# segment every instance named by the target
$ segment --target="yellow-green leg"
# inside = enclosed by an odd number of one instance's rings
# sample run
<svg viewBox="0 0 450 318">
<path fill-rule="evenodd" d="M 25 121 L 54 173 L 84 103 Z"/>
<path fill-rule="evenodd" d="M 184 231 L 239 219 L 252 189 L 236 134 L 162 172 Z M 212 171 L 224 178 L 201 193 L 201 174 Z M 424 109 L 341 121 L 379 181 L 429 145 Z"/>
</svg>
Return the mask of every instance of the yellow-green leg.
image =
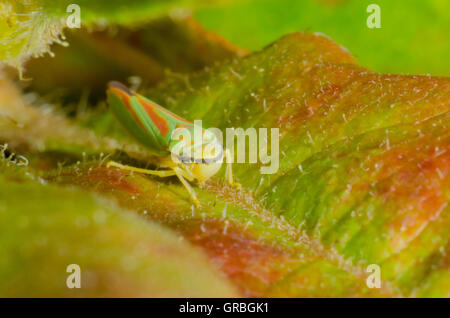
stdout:
<svg viewBox="0 0 450 318">
<path fill-rule="evenodd" d="M 185 171 L 177 167 L 174 168 L 174 171 L 178 178 L 187 190 L 190 196 L 192 201 L 196 207 L 200 207 L 200 201 L 198 200 L 194 190 L 193 189 L 190 185 L 185 179 L 184 177 L 188 178 L 189 180 L 190 176 L 188 175 L 187 175 Z"/>
<path fill-rule="evenodd" d="M 123 165 L 119 163 L 113 161 L 109 161 L 106 166 L 107 168 L 111 167 L 115 167 L 124 170 L 132 171 L 145 174 L 155 175 L 161 177 L 167 177 L 176 175 L 176 173 L 172 170 L 152 170 L 134 167 L 133 166 Z"/>
<path fill-rule="evenodd" d="M 229 153 L 229 149 L 226 149 L 225 152 L 227 166 L 226 169 L 226 175 L 227 183 L 231 186 L 240 189 L 242 188 L 241 184 L 233 181 L 232 165 L 230 151 Z"/>
</svg>

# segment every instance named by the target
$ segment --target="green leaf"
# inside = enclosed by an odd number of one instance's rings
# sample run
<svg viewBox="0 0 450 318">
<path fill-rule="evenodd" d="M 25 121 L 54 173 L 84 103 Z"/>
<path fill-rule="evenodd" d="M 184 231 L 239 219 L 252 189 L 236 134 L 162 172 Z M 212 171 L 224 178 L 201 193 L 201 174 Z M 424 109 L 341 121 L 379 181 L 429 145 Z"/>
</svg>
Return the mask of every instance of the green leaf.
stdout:
<svg viewBox="0 0 450 318">
<path fill-rule="evenodd" d="M 16 152 L 22 151 L 29 159 L 32 168 L 51 184 L 70 185 L 93 191 L 118 203 L 122 207 L 171 229 L 205 252 L 211 261 L 243 296 L 300 296 L 345 297 L 368 296 L 448 296 L 448 221 L 450 189 L 449 79 L 377 74 L 358 65 L 350 54 L 324 36 L 305 33 L 298 33 L 284 37 L 262 51 L 186 76 L 171 75 L 157 87 L 141 92 L 190 120 L 202 118 L 204 127 L 280 128 L 280 168 L 275 174 L 261 176 L 259 169 L 262 164 L 234 164 L 236 179 L 245 186 L 241 192 L 226 186 L 222 175 L 212 179 L 202 188 L 195 189 L 202 204 L 200 209 L 194 208 L 186 191 L 175 178 L 164 179 L 105 168 L 105 153 L 117 161 L 143 167 L 158 163 L 158 158 L 149 156 L 121 131 L 108 114 L 100 113 L 84 122 L 85 127 L 91 127 L 95 134 L 70 122 L 59 115 L 35 109 L 31 111 L 25 101 L 19 102 L 21 94 L 4 82 L 0 87 L 0 99 L 9 101 L 10 108 L 0 106 L 0 110 L 18 124 L 3 120 L 6 129 L 0 130 L 0 140 L 8 141 Z M 366 283 L 370 263 L 381 267 L 381 288 L 369 289 Z"/>
<path fill-rule="evenodd" d="M 82 190 L 58 187 L 46 184 L 42 179 L 31 178 L 12 163 L 2 160 L 0 164 L 0 239 L 2 243 L 0 250 L 0 278 L 2 282 L 0 293 L 2 297 L 197 297 L 231 297 L 236 295 L 234 290 L 209 263 L 204 254 L 176 234 L 151 221 L 146 221 L 108 201 Z M 70 264 L 77 264 L 80 268 L 80 288 L 70 289 L 66 284 L 71 272 L 65 271 Z"/>
<path fill-rule="evenodd" d="M 421 288 L 433 290 L 427 282 L 432 268 L 444 268 L 448 243 L 449 175 L 449 79 L 376 74 L 356 65 L 353 58 L 344 50 L 323 36 L 300 33 L 285 37 L 265 49 L 246 58 L 190 77 L 189 94 L 184 81 L 175 79 L 148 92 L 149 96 L 178 113 L 185 112 L 191 120 L 202 117 L 205 127 L 278 127 L 280 131 L 280 169 L 273 175 L 261 176 L 258 164 L 235 165 L 236 178 L 252 193 L 257 204 L 269 210 L 274 216 L 285 219 L 294 228 L 321 242 L 325 248 L 334 250 L 339 256 L 363 267 L 373 263 L 380 265 L 385 279 L 398 287 L 407 295 L 421 295 Z M 440 289 L 442 296 L 448 292 Z"/>
</svg>

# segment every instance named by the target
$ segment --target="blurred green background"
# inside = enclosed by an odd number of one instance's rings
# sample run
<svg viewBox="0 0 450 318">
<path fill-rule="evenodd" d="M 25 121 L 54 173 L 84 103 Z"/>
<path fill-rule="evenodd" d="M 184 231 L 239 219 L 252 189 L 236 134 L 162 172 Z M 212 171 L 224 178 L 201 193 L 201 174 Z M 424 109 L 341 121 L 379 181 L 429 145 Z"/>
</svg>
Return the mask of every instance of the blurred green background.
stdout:
<svg viewBox="0 0 450 318">
<path fill-rule="evenodd" d="M 195 12 L 195 18 L 208 29 L 215 31 L 233 43 L 251 50 L 259 49 L 287 33 L 304 30 L 324 33 L 349 50 L 361 64 L 375 71 L 387 73 L 416 74 L 443 76 L 450 76 L 450 43 L 449 39 L 450 29 L 450 1 L 446 0 L 243 0 L 200 9 Z M 369 15 L 366 11 L 367 6 L 374 3 L 381 7 L 381 29 L 369 29 L 365 23 Z"/>
</svg>

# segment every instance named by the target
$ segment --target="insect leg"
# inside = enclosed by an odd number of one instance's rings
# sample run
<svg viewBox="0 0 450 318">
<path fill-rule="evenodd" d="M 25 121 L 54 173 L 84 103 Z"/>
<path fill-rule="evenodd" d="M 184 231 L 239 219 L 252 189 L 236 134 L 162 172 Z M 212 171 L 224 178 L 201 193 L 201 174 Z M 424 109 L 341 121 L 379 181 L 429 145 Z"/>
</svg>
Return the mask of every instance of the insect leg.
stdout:
<svg viewBox="0 0 450 318">
<path fill-rule="evenodd" d="M 242 188 L 241 184 L 238 183 L 233 181 L 232 164 L 231 159 L 231 155 L 229 149 L 225 149 L 225 155 L 227 163 L 226 174 L 227 181 L 230 186 L 240 189 Z"/>
<path fill-rule="evenodd" d="M 135 172 L 147 174 L 154 175 L 161 177 L 165 177 L 174 176 L 176 173 L 172 170 L 151 170 L 139 168 L 121 164 L 113 161 L 109 161 L 106 166 L 108 168 L 112 166 L 121 169 L 131 171 L 135 171 Z"/>
<path fill-rule="evenodd" d="M 181 169 L 177 167 L 174 168 L 174 173 L 176 174 L 178 178 L 185 187 L 189 193 L 191 198 L 191 199 L 196 207 L 200 207 L 200 202 L 197 198 L 195 192 L 190 185 L 184 178 L 183 175 L 185 175 L 185 172 Z"/>
<path fill-rule="evenodd" d="M 195 180 L 195 176 L 193 174 L 187 167 L 188 166 L 181 166 L 179 168 L 183 176 L 190 182 L 194 181 Z"/>
</svg>

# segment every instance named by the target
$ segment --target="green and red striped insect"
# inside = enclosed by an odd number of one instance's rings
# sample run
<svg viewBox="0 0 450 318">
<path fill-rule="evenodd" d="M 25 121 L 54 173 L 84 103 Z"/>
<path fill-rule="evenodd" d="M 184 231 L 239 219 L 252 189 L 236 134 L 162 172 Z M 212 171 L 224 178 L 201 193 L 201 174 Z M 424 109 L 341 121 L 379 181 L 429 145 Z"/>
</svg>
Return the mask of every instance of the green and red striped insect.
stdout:
<svg viewBox="0 0 450 318">
<path fill-rule="evenodd" d="M 199 202 L 194 191 L 188 182 L 197 181 L 201 184 L 217 173 L 222 165 L 224 155 L 228 158 L 229 154 L 228 150 L 224 151 L 215 134 L 196 126 L 192 123 L 171 112 L 141 95 L 135 93 L 119 82 L 110 82 L 107 91 L 109 105 L 112 112 L 125 129 L 139 142 L 160 158 L 159 167 L 164 170 L 149 170 L 125 165 L 112 161 L 108 162 L 107 167 L 113 167 L 161 177 L 167 177 L 176 175 L 188 191 L 193 202 L 198 206 Z M 226 174 L 228 183 L 233 186 L 241 187 L 233 181 L 231 163 L 228 159 Z M 190 138 L 196 129 L 200 130 L 201 138 L 197 141 Z"/>
</svg>

